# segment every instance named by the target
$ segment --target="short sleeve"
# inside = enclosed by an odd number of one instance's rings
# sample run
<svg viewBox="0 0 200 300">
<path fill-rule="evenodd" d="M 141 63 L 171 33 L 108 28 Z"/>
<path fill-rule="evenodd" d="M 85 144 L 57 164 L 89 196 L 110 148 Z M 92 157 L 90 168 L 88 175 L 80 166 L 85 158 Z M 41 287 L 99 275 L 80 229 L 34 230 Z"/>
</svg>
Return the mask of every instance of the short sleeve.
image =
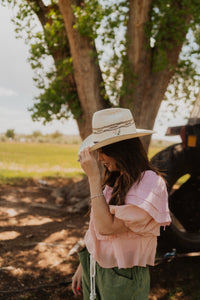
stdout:
<svg viewBox="0 0 200 300">
<path fill-rule="evenodd" d="M 131 204 L 136 206 L 142 209 L 148 213 L 155 221 L 161 225 L 165 226 L 170 224 L 171 220 L 168 205 L 168 195 L 166 186 L 165 182 L 162 177 L 158 175 L 152 171 L 146 171 L 143 176 L 139 183 L 134 184 L 128 192 L 125 201 L 126 204 Z"/>
<path fill-rule="evenodd" d="M 109 206 L 111 214 L 115 215 L 115 217 L 121 220 L 125 223 L 126 227 L 128 228 L 135 233 L 145 235 L 151 236 L 153 236 L 151 235 L 158 236 L 160 232 L 160 228 L 159 224 L 155 222 L 153 218 L 144 210 L 136 206 L 131 204 L 127 204 L 127 205 L 116 206 L 112 205 Z"/>
</svg>

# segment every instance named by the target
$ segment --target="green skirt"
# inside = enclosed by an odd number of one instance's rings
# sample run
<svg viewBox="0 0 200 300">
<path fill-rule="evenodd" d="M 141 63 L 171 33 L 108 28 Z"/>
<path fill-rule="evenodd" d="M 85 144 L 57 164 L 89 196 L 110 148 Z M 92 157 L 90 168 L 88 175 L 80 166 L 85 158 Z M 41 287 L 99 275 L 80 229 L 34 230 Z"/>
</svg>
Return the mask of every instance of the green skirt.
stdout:
<svg viewBox="0 0 200 300">
<path fill-rule="evenodd" d="M 95 278 L 96 296 L 96 300 L 148 300 L 149 291 L 150 285 L 150 281 L 149 268 L 145 267 L 135 266 L 131 268 L 123 268 L 119 269 L 118 267 L 110 268 L 104 268 L 100 267 L 98 263 L 96 263 L 96 274 Z M 90 255 L 85 247 L 79 254 L 80 261 L 83 269 L 82 277 L 83 297 L 84 300 L 90 300 Z"/>
</svg>

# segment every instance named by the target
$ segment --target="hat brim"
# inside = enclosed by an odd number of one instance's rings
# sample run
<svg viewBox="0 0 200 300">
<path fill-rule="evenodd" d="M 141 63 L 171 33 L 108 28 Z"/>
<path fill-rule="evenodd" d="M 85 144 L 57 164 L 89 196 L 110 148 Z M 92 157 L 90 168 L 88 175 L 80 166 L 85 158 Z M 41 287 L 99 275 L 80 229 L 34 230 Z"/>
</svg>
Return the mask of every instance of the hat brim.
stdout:
<svg viewBox="0 0 200 300">
<path fill-rule="evenodd" d="M 138 137 L 148 135 L 155 133 L 155 131 L 142 129 L 136 129 L 136 132 L 132 134 L 123 135 L 111 137 L 107 139 L 105 139 L 101 141 L 95 141 L 95 138 L 93 134 L 89 135 L 82 143 L 79 150 L 78 154 L 84 149 L 88 147 L 90 147 L 90 151 L 93 151 L 98 149 L 104 146 L 115 143 L 120 141 Z"/>
</svg>

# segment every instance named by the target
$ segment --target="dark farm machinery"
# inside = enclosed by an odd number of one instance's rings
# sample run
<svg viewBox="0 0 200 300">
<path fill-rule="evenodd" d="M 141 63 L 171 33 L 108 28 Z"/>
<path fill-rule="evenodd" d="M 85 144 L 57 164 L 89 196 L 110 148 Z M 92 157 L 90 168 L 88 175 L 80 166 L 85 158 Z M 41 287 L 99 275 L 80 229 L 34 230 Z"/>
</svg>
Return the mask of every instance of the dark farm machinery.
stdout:
<svg viewBox="0 0 200 300">
<path fill-rule="evenodd" d="M 162 235 L 167 235 L 174 248 L 179 249 L 182 251 L 200 251 L 200 93 L 199 93 L 191 114 L 187 124 L 183 126 L 171 127 L 167 129 L 166 135 L 170 136 L 175 135 L 180 135 L 182 142 L 170 146 L 157 153 L 151 160 L 152 164 L 162 170 L 167 183 L 169 195 L 169 205 L 172 221 L 171 225 Z M 177 184 L 181 178 L 185 178 L 182 184 Z"/>
</svg>

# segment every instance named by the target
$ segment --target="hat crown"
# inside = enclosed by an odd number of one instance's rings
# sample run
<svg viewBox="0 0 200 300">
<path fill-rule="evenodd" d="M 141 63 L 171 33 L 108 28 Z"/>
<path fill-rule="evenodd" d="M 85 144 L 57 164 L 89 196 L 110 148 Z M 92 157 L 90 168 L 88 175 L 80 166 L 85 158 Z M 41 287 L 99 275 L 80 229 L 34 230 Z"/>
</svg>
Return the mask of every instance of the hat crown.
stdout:
<svg viewBox="0 0 200 300">
<path fill-rule="evenodd" d="M 92 123 L 93 133 L 96 134 L 103 132 L 116 130 L 123 127 L 128 129 L 128 127 L 131 128 L 131 132 L 136 132 L 136 129 L 132 114 L 130 110 L 129 109 L 119 108 L 109 108 L 111 109 L 106 109 L 98 111 L 94 113 Z"/>
</svg>

